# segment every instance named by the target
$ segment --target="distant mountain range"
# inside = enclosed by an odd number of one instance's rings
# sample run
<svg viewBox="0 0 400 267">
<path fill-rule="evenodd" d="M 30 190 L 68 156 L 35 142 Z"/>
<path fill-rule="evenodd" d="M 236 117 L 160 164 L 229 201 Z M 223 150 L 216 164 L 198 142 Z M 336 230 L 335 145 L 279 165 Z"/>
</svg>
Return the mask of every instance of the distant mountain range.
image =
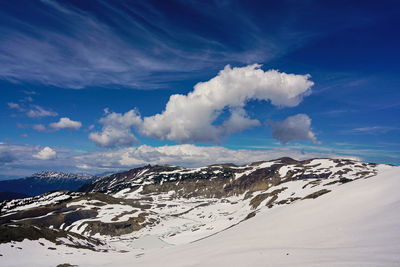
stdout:
<svg viewBox="0 0 400 267">
<path fill-rule="evenodd" d="M 94 180 L 99 177 L 86 174 L 79 174 L 48 171 L 43 171 L 41 172 L 35 173 L 28 177 L 16 179 L 0 181 L 0 201 L 3 200 L 15 199 L 20 198 L 36 196 L 50 191 L 61 190 L 77 190 L 82 186 Z"/>
</svg>

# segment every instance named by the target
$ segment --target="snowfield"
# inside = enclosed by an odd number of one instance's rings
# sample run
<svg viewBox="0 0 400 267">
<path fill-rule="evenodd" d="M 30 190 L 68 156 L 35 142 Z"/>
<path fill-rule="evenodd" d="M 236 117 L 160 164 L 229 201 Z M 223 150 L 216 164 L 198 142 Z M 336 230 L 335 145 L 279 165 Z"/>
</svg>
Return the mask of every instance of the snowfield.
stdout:
<svg viewBox="0 0 400 267">
<path fill-rule="evenodd" d="M 218 228 L 218 232 L 207 235 L 206 226 L 195 232 L 189 231 L 183 234 L 179 240 L 160 238 L 165 230 L 160 225 L 151 231 L 146 232 L 138 239 L 133 240 L 128 238 L 124 241 L 124 236 L 110 240 L 109 244 L 116 249 L 105 252 L 97 252 L 85 249 L 78 249 L 60 245 L 56 246 L 47 240 L 35 240 L 0 244 L 0 266 L 54 266 L 65 263 L 82 266 L 228 266 L 400 266 L 400 177 L 400 167 L 394 167 L 379 165 L 377 169 L 378 175 L 367 178 L 363 178 L 347 183 L 335 185 L 335 189 L 314 199 L 307 199 L 296 201 L 289 205 L 277 205 L 270 209 L 264 205 L 268 198 L 260 204 L 254 217 L 229 228 L 215 221 L 213 227 Z M 287 187 L 278 197 L 283 198 L 290 196 L 303 197 L 309 193 L 315 192 L 319 188 L 331 188 L 321 184 L 311 190 L 306 184 L 310 181 L 291 181 L 274 188 Z M 171 218 L 170 225 L 166 225 L 167 230 L 174 226 L 180 218 Z M 232 214 L 241 212 L 241 205 L 237 205 L 237 210 L 232 210 Z M 203 209 L 204 214 L 212 213 L 207 205 Z"/>
</svg>

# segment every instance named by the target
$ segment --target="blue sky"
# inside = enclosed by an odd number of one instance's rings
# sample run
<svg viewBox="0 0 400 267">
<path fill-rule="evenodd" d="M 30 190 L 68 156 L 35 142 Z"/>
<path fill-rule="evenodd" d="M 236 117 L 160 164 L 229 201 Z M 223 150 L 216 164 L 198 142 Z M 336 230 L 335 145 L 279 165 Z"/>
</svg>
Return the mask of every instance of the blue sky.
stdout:
<svg viewBox="0 0 400 267">
<path fill-rule="evenodd" d="M 400 5 L 395 1 L 209 1 L 44 1 L 1 1 L 0 6 L 0 178 L 19 177 L 43 169 L 97 173 L 110 170 L 125 169 L 145 164 L 179 164 L 190 166 L 227 161 L 239 163 L 288 155 L 300 159 L 311 157 L 356 157 L 367 161 L 400 164 L 400 80 L 398 63 L 400 59 L 400 37 L 397 33 L 400 23 Z M 286 85 L 265 85 L 278 76 L 286 81 Z M 259 76 L 261 85 L 254 85 Z M 206 96 L 211 98 L 206 101 L 199 101 Z M 293 89 L 297 94 L 292 98 Z M 203 85 L 195 87 L 201 81 Z"/>
</svg>

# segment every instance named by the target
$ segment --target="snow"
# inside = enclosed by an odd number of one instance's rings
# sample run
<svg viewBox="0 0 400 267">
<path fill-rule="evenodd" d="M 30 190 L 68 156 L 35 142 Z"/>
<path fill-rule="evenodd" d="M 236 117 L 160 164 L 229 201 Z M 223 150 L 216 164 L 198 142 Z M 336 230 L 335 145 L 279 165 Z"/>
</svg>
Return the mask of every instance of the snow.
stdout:
<svg viewBox="0 0 400 267">
<path fill-rule="evenodd" d="M 270 162 L 266 162 L 259 164 L 261 165 L 256 166 L 259 168 L 266 168 L 270 167 L 275 164 L 276 164 L 276 161 L 268 161 Z"/>
<path fill-rule="evenodd" d="M 113 239 L 111 243 L 116 248 L 106 253 L 58 246 L 51 243 L 40 246 L 37 241 L 25 241 L 14 244 L 12 249 L 9 244 L 0 244 L 0 266 L 55 266 L 62 263 L 68 263 L 83 266 L 202 266 L 372 266 L 400 266 L 400 196 L 397 191 L 400 186 L 400 167 L 392 167 L 385 165 L 379 165 L 375 168 L 379 174 L 366 179 L 362 178 L 349 183 L 325 185 L 333 179 L 326 180 L 304 187 L 307 183 L 319 181 L 315 179 L 300 180 L 283 183 L 262 193 L 288 187 L 278 195 L 278 201 L 293 197 L 302 197 L 322 189 L 333 190 L 315 199 L 298 200 L 289 205 L 276 205 L 270 209 L 265 206 L 266 199 L 258 208 L 256 216 L 239 224 L 242 218 L 250 212 L 249 199 L 243 201 L 243 196 L 237 196 L 224 199 L 177 199 L 171 199 L 172 191 L 152 198 L 152 210 L 163 222 L 150 229 L 145 228 L 134 234 Z M 105 221 L 127 209 L 125 205 L 107 205 L 99 211 Z M 321 169 L 331 163 L 324 159 Z M 125 190 L 120 196 L 134 194 Z M 57 247 L 55 251 L 47 249 L 48 246 Z M 162 202 L 167 206 L 156 206 Z M 321 162 L 313 161 L 310 166 Z M 129 251 L 125 253 L 118 252 L 122 250 Z M 83 204 L 90 206 L 91 202 Z M 133 236 L 140 237 L 133 240 Z"/>
<path fill-rule="evenodd" d="M 74 198 L 79 196 L 79 193 L 65 194 L 67 193 L 61 192 L 53 192 L 55 193 L 50 193 L 35 197 L 30 198 L 18 199 L 13 200 L 6 202 L 6 204 L 3 208 L 4 211 L 9 212 L 13 212 L 30 209 L 31 208 L 42 206 L 59 203 L 60 202 L 67 199 Z"/>
<path fill-rule="evenodd" d="M 128 205 L 116 204 L 108 204 L 100 206 L 94 204 L 102 202 L 96 201 L 80 200 L 82 201 L 73 202 L 67 205 L 68 207 L 77 205 L 78 206 L 82 205 L 83 207 L 76 209 L 79 210 L 92 210 L 96 209 L 98 215 L 94 218 L 80 220 L 76 221 L 69 226 L 65 230 L 73 231 L 73 232 L 80 233 L 81 235 L 87 226 L 85 223 L 87 221 L 100 221 L 106 223 L 124 222 L 125 221 L 132 217 L 136 217 L 137 213 L 140 209 L 132 207 Z M 126 214 L 122 216 L 121 214 Z M 84 225 L 84 227 L 80 227 Z"/>
<path fill-rule="evenodd" d="M 36 177 L 46 179 L 53 179 L 60 180 L 64 179 L 69 180 L 88 180 L 93 179 L 96 177 L 89 174 L 82 173 L 80 174 L 68 173 L 49 171 L 40 171 L 42 172 L 38 172 L 31 175 L 31 177 Z"/>
<path fill-rule="evenodd" d="M 267 264 L 273 266 L 400 266 L 400 260 L 400 199 L 398 191 L 400 184 L 400 169 L 396 167 L 386 171 L 381 175 L 367 179 L 361 179 L 341 186 L 335 190 L 314 200 L 299 201 L 294 204 L 271 209 L 264 209 L 252 219 L 218 234 L 194 243 L 157 251 L 157 260 L 154 252 L 149 252 L 138 260 L 137 265 L 142 266 L 162 266 L 162 262 L 169 262 L 176 266 L 263 266 Z"/>
<path fill-rule="evenodd" d="M 152 249 L 161 248 L 170 246 L 170 245 L 162 240 L 158 237 L 154 235 L 146 235 L 142 237 L 139 237 L 141 238 L 135 240 L 130 243 L 130 246 L 134 248 L 145 249 L 149 250 Z"/>
<path fill-rule="evenodd" d="M 319 168 L 332 168 L 336 166 L 336 162 L 335 164 L 334 161 L 330 159 L 314 159 L 308 164 L 306 165 L 310 166 L 314 166 L 318 165 Z"/>
</svg>

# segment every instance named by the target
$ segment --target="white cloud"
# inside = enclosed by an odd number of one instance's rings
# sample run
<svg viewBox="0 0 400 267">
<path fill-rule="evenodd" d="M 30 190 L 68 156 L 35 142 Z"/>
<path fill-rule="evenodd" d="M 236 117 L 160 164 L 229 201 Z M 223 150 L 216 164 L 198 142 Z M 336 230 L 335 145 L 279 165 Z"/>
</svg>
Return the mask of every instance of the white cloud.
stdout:
<svg viewBox="0 0 400 267">
<path fill-rule="evenodd" d="M 280 107 L 292 107 L 298 105 L 304 96 L 310 93 L 310 89 L 313 84 L 309 79 L 310 75 L 298 75 L 282 73 L 275 70 L 263 71 L 258 64 L 232 68 L 228 65 L 215 77 L 208 81 L 196 84 L 193 91 L 186 95 L 177 94 L 171 95 L 163 113 L 141 118 L 136 110 L 131 110 L 123 115 L 118 113 L 107 113 L 109 109 L 105 109 L 106 116 L 100 122 L 104 125 L 102 132 L 90 133 L 89 138 L 101 147 L 110 147 L 131 145 L 136 139 L 131 132 L 131 127 L 135 127 L 139 134 L 148 137 L 181 142 L 217 142 L 223 137 L 246 129 L 260 125 L 259 121 L 248 116 L 245 109 L 246 103 L 250 100 L 259 100 L 270 101 L 272 105 Z M 230 111 L 230 117 L 216 125 L 217 118 L 226 110 Z"/>
<path fill-rule="evenodd" d="M 50 126 L 51 127 L 54 129 L 58 130 L 63 129 L 78 130 L 82 125 L 82 123 L 78 121 L 74 121 L 67 117 L 64 117 L 59 119 L 59 121 L 55 123 L 51 123 Z"/>
<path fill-rule="evenodd" d="M 137 141 L 136 137 L 131 133 L 131 127 L 135 126 L 141 123 L 140 117 L 136 110 L 131 110 L 123 114 L 113 112 L 111 113 L 105 110 L 105 116 L 98 121 L 103 125 L 102 132 L 93 132 L 89 134 L 89 139 L 94 142 L 97 146 L 111 148 L 121 146 L 127 146 L 131 145 Z"/>
<path fill-rule="evenodd" d="M 33 155 L 32 156 L 37 159 L 44 160 L 48 160 L 55 159 L 57 157 L 57 153 L 52 148 L 48 147 L 45 147 L 37 153 Z"/>
<path fill-rule="evenodd" d="M 33 105 L 31 109 L 26 113 L 28 117 L 34 118 L 39 117 L 55 116 L 59 115 L 55 112 L 50 110 L 46 110 L 46 109 L 42 107 L 37 105 Z"/>
<path fill-rule="evenodd" d="M 218 141 L 221 137 L 259 124 L 257 120 L 248 117 L 244 108 L 248 100 L 261 100 L 270 101 L 272 105 L 282 107 L 292 107 L 298 105 L 302 100 L 303 96 L 308 94 L 313 83 L 309 79 L 310 75 L 298 75 L 282 73 L 275 70 L 263 71 L 258 64 L 233 68 L 228 65 L 215 77 L 206 82 L 201 82 L 195 85 L 194 90 L 187 95 L 176 94 L 171 96 L 163 113 L 144 118 L 138 130 L 142 135 L 162 139 L 172 140 L 180 142 L 208 142 Z M 219 125 L 213 124 L 224 109 L 228 109 L 231 113 L 231 118 Z"/>
<path fill-rule="evenodd" d="M 226 134 L 230 134 L 244 130 L 248 128 L 249 128 L 261 125 L 259 124 L 261 123 L 257 120 L 248 118 L 248 117 L 245 110 L 240 108 L 236 108 L 231 110 L 231 114 L 229 118 L 225 121 L 224 122 L 222 126 L 224 127 L 225 131 Z"/>
<path fill-rule="evenodd" d="M 299 140 L 307 140 L 313 143 L 318 144 L 319 142 L 316 138 L 315 134 L 311 131 L 311 119 L 305 114 L 297 114 L 289 117 L 284 120 L 277 122 L 270 122 L 272 129 L 272 136 L 279 141 L 284 144 L 290 141 Z"/>
</svg>

